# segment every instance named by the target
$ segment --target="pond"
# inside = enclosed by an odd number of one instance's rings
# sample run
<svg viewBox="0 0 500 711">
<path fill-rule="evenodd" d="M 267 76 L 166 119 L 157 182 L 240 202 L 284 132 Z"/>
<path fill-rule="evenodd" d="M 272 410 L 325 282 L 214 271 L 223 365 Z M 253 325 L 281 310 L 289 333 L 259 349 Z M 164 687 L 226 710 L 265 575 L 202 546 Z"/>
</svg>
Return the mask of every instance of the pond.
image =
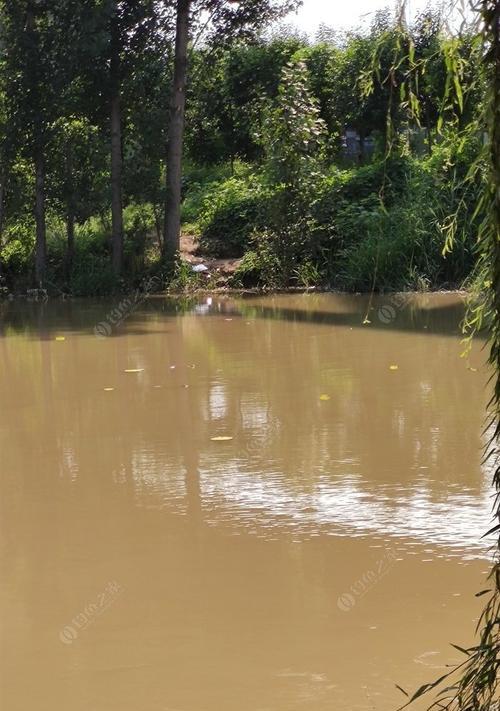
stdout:
<svg viewBox="0 0 500 711">
<path fill-rule="evenodd" d="M 470 644 L 482 601 L 475 598 L 488 569 L 488 543 L 481 537 L 491 521 L 491 472 L 481 464 L 487 396 L 486 352 L 479 342 L 464 359 L 459 326 L 463 313 L 462 297 L 451 294 L 392 297 L 298 294 L 248 297 L 215 296 L 179 301 L 7 303 L 0 306 L 0 576 L 1 644 L 0 700 L 8 711 L 311 711 L 391 709 L 405 701 L 395 683 L 410 691 L 437 676 L 460 656 L 449 644 Z"/>
</svg>

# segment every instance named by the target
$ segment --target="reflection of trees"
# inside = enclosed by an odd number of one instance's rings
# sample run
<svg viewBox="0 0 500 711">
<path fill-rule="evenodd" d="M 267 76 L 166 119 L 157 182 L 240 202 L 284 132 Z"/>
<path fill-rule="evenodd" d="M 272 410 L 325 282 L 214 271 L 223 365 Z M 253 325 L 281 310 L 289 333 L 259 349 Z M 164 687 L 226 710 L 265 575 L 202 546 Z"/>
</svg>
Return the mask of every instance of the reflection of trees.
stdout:
<svg viewBox="0 0 500 711">
<path fill-rule="evenodd" d="M 433 478 L 475 481 L 469 477 L 471 461 L 479 463 L 479 434 L 476 417 L 484 397 L 476 375 L 468 371 L 461 359 L 458 340 L 426 335 L 444 328 L 439 313 L 425 312 L 419 321 L 428 326 L 428 331 L 413 335 L 389 330 L 382 332 L 369 328 L 331 328 L 280 318 L 278 306 L 274 318 L 254 321 L 245 333 L 246 353 L 240 352 L 224 369 L 232 386 L 227 391 L 241 402 L 242 393 L 250 401 L 262 400 L 261 406 L 271 413 L 269 427 L 278 434 L 268 443 L 275 455 L 278 450 L 287 471 L 338 471 L 338 464 L 354 459 L 359 462 L 361 472 L 366 476 L 388 481 L 421 476 L 420 466 L 434 469 Z M 463 440 L 459 449 L 455 444 L 461 432 L 477 432 L 477 436 Z M 199 340 L 213 340 L 220 331 L 208 329 Z M 318 404 L 318 397 L 323 391 L 332 397 L 328 405 Z M 400 366 L 397 375 L 388 369 L 393 362 Z M 218 351 L 224 353 L 225 343 L 218 338 Z M 419 323 L 414 311 L 407 319 Z M 464 397 L 471 407 L 463 409 Z M 325 308 L 325 297 L 315 297 L 321 300 Z M 260 315 L 256 306 L 253 314 Z"/>
<path fill-rule="evenodd" d="M 469 489 L 472 498 L 479 488 L 481 414 L 485 398 L 481 374 L 468 371 L 460 356 L 458 339 L 449 337 L 459 319 L 459 308 L 444 300 L 442 308 L 418 310 L 410 307 L 398 314 L 398 329 L 359 326 L 365 306 L 351 296 L 269 297 L 237 302 L 225 300 L 206 316 L 172 316 L 158 300 L 133 314 L 116 337 L 99 340 L 92 336 L 91 315 L 59 305 L 45 307 L 42 320 L 34 323 L 35 311 L 28 317 L 28 326 L 15 337 L 1 340 L 3 370 L 1 399 L 15 408 L 17 423 L 8 440 L 0 433 L 7 462 L 24 462 L 26 487 L 35 487 L 30 468 L 50 487 L 57 478 L 67 497 L 76 496 L 99 515 L 95 532 L 112 541 L 128 506 L 178 511 L 201 523 L 205 511 L 221 504 L 209 496 L 223 496 L 223 487 L 211 484 L 245 474 L 256 489 L 279 483 L 280 496 L 291 499 L 318 491 L 319 483 L 333 491 L 340 480 L 356 481 L 355 491 L 377 492 L 391 501 L 412 491 L 423 492 L 422 505 L 445 503 L 454 484 Z M 79 325 L 64 343 L 54 343 L 53 336 L 70 315 Z M 217 434 L 230 434 L 234 441 L 220 445 L 209 440 Z M 122 372 L 128 367 L 144 367 L 143 373 L 129 376 Z M 323 392 L 331 397 L 326 403 L 318 398 Z M 398 372 L 388 370 L 391 363 L 398 363 Z M 104 393 L 104 386 L 116 387 L 113 393 Z"/>
</svg>

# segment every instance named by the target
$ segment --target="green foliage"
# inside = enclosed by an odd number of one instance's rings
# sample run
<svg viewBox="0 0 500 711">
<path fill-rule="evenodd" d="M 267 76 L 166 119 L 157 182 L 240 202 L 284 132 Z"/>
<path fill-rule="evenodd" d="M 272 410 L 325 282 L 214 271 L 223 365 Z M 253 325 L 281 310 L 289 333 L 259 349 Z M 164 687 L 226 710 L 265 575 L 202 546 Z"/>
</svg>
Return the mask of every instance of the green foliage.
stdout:
<svg viewBox="0 0 500 711">
<path fill-rule="evenodd" d="M 149 243 L 153 255 L 156 249 L 156 257 L 159 258 L 159 246 L 161 226 L 157 224 L 157 216 L 154 205 L 148 204 L 129 204 L 124 211 L 124 251 L 126 270 L 129 279 L 135 280 L 145 271 L 146 263 L 146 250 Z"/>
<path fill-rule="evenodd" d="M 484 79 L 474 70 L 479 49 L 471 31 L 457 38 L 444 31 L 440 13 L 425 11 L 410 28 L 386 12 L 377 14 L 369 28 L 340 34 L 324 31 L 319 42 L 311 43 L 298 33 L 283 31 L 261 36 L 255 32 L 265 19 L 289 5 L 285 0 L 253 0 L 244 7 L 227 3 L 201 44 L 191 47 L 186 136 L 188 158 L 184 168 L 182 217 L 185 228 L 200 238 L 200 249 L 210 257 L 245 257 L 237 279 L 269 286 L 318 284 L 352 289 L 401 288 L 425 282 L 433 286 L 459 284 L 475 267 L 473 232 L 485 211 L 471 212 L 485 172 L 478 171 L 472 181 L 467 176 L 481 149 L 474 117 L 483 104 Z M 35 227 L 33 217 L 35 143 L 44 153 L 48 267 L 54 288 L 81 294 L 134 284 L 158 262 L 164 217 L 166 117 L 171 73 L 173 27 L 171 10 L 149 0 L 101 4 L 51 0 L 41 3 L 1 1 L 0 147 L 0 266 L 10 284 L 28 284 L 32 277 Z M 124 281 L 116 285 L 101 266 L 110 260 L 109 71 L 110 52 L 119 50 L 123 141 Z M 358 154 L 347 157 L 342 146 L 346 129 L 357 129 L 361 139 Z M 375 157 L 362 147 L 369 137 L 377 141 Z M 196 8 L 193 29 L 202 30 Z M 211 0 L 212 9 L 220 8 L 220 0 Z M 83 288 L 87 273 L 92 288 Z"/>
<path fill-rule="evenodd" d="M 322 282 L 322 273 L 319 266 L 311 260 L 307 260 L 298 265 L 295 272 L 296 281 L 299 287 L 310 288 Z"/>
<path fill-rule="evenodd" d="M 3 237 L 4 246 L 2 252 L 2 263 L 4 275 L 10 283 L 20 276 L 24 276 L 24 280 L 28 279 L 31 273 L 31 260 L 34 243 L 34 226 L 32 218 L 26 218 L 22 220 L 17 220 L 5 229 Z"/>
<path fill-rule="evenodd" d="M 264 277 L 265 269 L 263 254 L 253 250 L 249 250 L 244 256 L 237 268 L 233 276 L 232 285 L 238 288 L 245 288 L 265 285 Z"/>
<path fill-rule="evenodd" d="M 111 267 L 109 260 L 103 260 L 99 255 L 92 251 L 80 247 L 75 255 L 68 286 L 70 293 L 76 296 L 86 297 L 87 296 L 105 296 L 117 290 L 119 285 Z"/>
<path fill-rule="evenodd" d="M 414 289 L 424 281 L 434 287 L 458 287 L 474 267 L 475 224 L 473 218 L 474 191 L 471 185 L 464 187 L 463 180 L 472 156 L 477 155 L 477 139 L 473 138 L 463 146 L 453 138 L 437 147 L 432 156 L 421 159 L 397 157 L 355 170 L 338 172 L 326 179 L 319 190 L 314 209 L 315 218 L 320 225 L 330 225 L 334 228 L 333 255 L 336 275 L 334 281 L 336 286 L 359 291 L 378 289 Z M 451 237 L 452 226 L 455 230 L 453 251 L 445 248 Z M 476 195 L 481 185 L 475 185 Z"/>
<path fill-rule="evenodd" d="M 187 133 L 187 147 L 191 158 L 196 161 L 214 163 L 238 157 L 247 160 L 254 160 L 260 156 L 260 149 L 254 134 L 260 123 L 260 113 L 263 100 L 276 98 L 283 68 L 304 44 L 299 37 L 278 35 L 267 41 L 236 41 L 226 48 L 219 48 L 216 52 L 212 46 L 201 50 L 193 56 L 192 81 L 189 91 Z"/>
<path fill-rule="evenodd" d="M 204 288 L 210 288 L 211 284 L 207 280 L 206 273 L 199 273 L 193 272 L 192 265 L 178 258 L 174 265 L 173 271 L 168 281 L 168 289 L 171 293 L 180 294 L 188 294 Z"/>
<path fill-rule="evenodd" d="M 310 209 L 315 197 L 316 185 L 321 179 L 323 170 L 326 126 L 321 118 L 317 100 L 311 95 L 308 84 L 309 78 L 307 67 L 303 61 L 295 61 L 285 66 L 276 99 L 266 106 L 260 140 L 264 154 L 263 175 L 269 190 L 265 213 L 265 229 L 257 231 L 255 242 L 257 250 L 262 256 L 263 272 L 270 285 L 285 286 L 295 280 L 297 266 L 301 261 L 313 259 L 318 248 L 314 238 L 316 225 Z"/>
<path fill-rule="evenodd" d="M 491 586 L 477 594 L 488 596 L 476 627 L 477 641 L 467 648 L 451 645 L 463 654 L 462 661 L 431 682 L 424 684 L 411 696 L 407 694 L 406 708 L 422 696 L 433 694 L 429 709 L 441 708 L 450 711 L 489 711 L 498 705 L 500 652 L 500 474 L 499 458 L 500 420 L 500 7 L 497 0 L 481 0 L 471 6 L 476 18 L 469 44 L 473 51 L 465 62 L 462 52 L 465 44 L 454 37 L 448 40 L 444 54 L 446 73 L 444 97 L 439 113 L 437 132 L 442 133 L 448 113 L 458 106 L 458 114 L 439 149 L 434 150 L 426 168 L 429 172 L 427 184 L 434 188 L 434 195 L 424 188 L 421 192 L 431 204 L 436 226 L 445 238 L 444 253 L 447 258 L 459 252 L 459 258 L 471 251 L 470 237 L 474 236 L 474 245 L 477 252 L 478 287 L 470 304 L 464 328 L 470 336 L 486 329 L 491 347 L 489 360 L 493 370 L 494 393 L 489 404 L 491 419 L 484 431 L 488 436 L 483 459 L 493 469 L 493 483 L 496 493 L 492 501 L 495 524 L 484 535 L 495 535 L 495 557 L 489 578 Z M 483 100 L 477 101 L 477 90 L 480 85 L 484 88 Z M 411 112 L 415 115 L 421 107 L 416 97 Z M 476 73 L 477 81 L 467 82 L 466 73 Z M 450 0 L 450 9 L 457 9 L 458 3 Z M 481 141 L 486 127 L 488 141 Z M 475 106 L 467 108 L 472 99 L 476 98 Z M 412 60 L 411 51 L 406 58 Z"/>
<path fill-rule="evenodd" d="M 201 251 L 206 254 L 219 257 L 241 257 L 249 247 L 252 233 L 262 225 L 265 219 L 267 198 L 266 191 L 254 175 L 246 178 L 233 177 L 219 184 L 205 196 L 199 216 L 200 242 Z"/>
<path fill-rule="evenodd" d="M 388 213 L 377 207 L 371 211 L 361 210 L 353 224 L 349 224 L 349 217 L 345 214 L 341 215 L 339 229 L 344 229 L 346 245 L 339 259 L 339 286 L 356 291 L 389 290 L 418 289 L 423 282 L 438 285 L 451 287 L 457 284 L 441 282 L 438 277 L 442 261 L 438 244 L 426 230 L 419 216 L 420 205 L 411 206 L 408 203 L 394 208 Z M 352 242 L 352 229 L 357 232 L 356 242 Z"/>
<path fill-rule="evenodd" d="M 305 189 L 309 194 L 312 190 L 311 181 L 319 176 L 324 156 L 323 151 L 326 126 L 320 116 L 318 102 L 312 95 L 308 86 L 309 76 L 306 64 L 300 60 L 286 65 L 283 70 L 277 98 L 265 107 L 261 132 L 259 138 L 265 156 L 264 163 L 264 172 L 269 183 L 284 187 L 288 196 L 303 200 L 301 193 Z"/>
<path fill-rule="evenodd" d="M 324 124 L 319 115 L 319 106 L 309 94 L 307 69 L 302 61 L 285 67 L 276 99 L 265 108 L 265 128 L 260 137 L 264 157 L 260 179 L 248 172 L 235 178 L 214 183 L 205 194 L 202 209 L 198 214 L 202 251 L 219 256 L 236 256 L 249 249 L 235 276 L 235 283 L 245 286 L 323 285 L 352 290 L 420 288 L 424 284 L 435 288 L 460 286 L 474 267 L 474 234 L 480 215 L 473 216 L 473 205 L 482 182 L 466 180 L 470 166 L 482 149 L 476 132 L 460 137 L 452 127 L 434 143 L 430 154 L 411 156 L 408 150 L 408 128 L 401 135 L 401 150 L 367 165 L 343 169 L 334 166 L 326 167 L 323 158 Z"/>
<path fill-rule="evenodd" d="M 183 223 L 193 224 L 198 220 L 206 198 L 212 192 L 216 189 L 219 184 L 230 178 L 232 173 L 242 178 L 250 171 L 245 165 L 239 161 L 233 164 L 233 171 L 228 163 L 212 164 L 196 164 L 188 163 L 185 168 L 183 179 L 183 198 L 181 208 L 181 214 Z"/>
</svg>

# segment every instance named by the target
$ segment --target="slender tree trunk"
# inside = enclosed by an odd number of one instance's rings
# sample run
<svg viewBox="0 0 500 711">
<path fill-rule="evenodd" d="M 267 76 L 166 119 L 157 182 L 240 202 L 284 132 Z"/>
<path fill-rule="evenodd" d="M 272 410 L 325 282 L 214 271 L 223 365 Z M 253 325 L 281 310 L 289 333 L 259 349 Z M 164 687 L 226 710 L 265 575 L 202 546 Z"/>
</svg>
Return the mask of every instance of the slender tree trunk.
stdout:
<svg viewBox="0 0 500 711">
<path fill-rule="evenodd" d="M 5 191 L 6 171 L 4 166 L 0 171 L 0 277 L 3 273 L 3 264 L 2 260 L 3 246 L 3 235 L 4 213 L 4 201 Z"/>
<path fill-rule="evenodd" d="M 116 18 L 114 18 L 112 29 L 111 66 L 110 64 L 111 82 L 110 111 L 111 129 L 111 171 L 112 213 L 112 263 L 115 274 L 120 276 L 123 266 L 123 216 L 122 193 L 122 146 L 121 123 L 120 78 L 121 69 L 120 62 L 119 32 Z"/>
<path fill-rule="evenodd" d="M 34 212 L 36 227 L 35 258 L 35 278 L 38 288 L 42 288 L 44 283 L 46 268 L 46 226 L 45 203 L 45 158 L 44 154 L 45 146 L 45 125 L 43 112 L 40 112 L 40 91 L 43 91 L 38 73 L 38 63 L 40 55 L 39 38 L 36 29 L 34 18 L 34 3 L 28 3 L 25 28 L 31 49 L 30 54 L 30 70 L 32 74 L 30 78 L 36 88 L 32 97 L 32 103 L 35 107 L 34 130 L 34 147 L 33 158 L 35 174 L 35 199 Z"/>
<path fill-rule="evenodd" d="M 183 139 L 185 115 L 185 98 L 187 75 L 187 52 L 189 36 L 189 17 L 191 0 L 177 0 L 177 17 L 173 84 L 171 94 L 169 136 L 167 156 L 167 169 L 165 219 L 164 249 L 166 258 L 172 258 L 179 249 L 180 243 L 180 219 Z"/>
<path fill-rule="evenodd" d="M 67 236 L 67 268 L 69 273 L 73 262 L 74 254 L 75 228 L 75 220 L 74 213 L 71 206 L 69 206 L 66 222 Z"/>
<path fill-rule="evenodd" d="M 73 168 L 73 150 L 72 139 L 68 141 L 66 161 L 66 178 L 67 200 L 67 214 L 66 218 L 67 240 L 66 268 L 68 277 L 70 272 L 73 261 L 74 254 L 75 232 L 75 200 L 74 191 Z"/>
<path fill-rule="evenodd" d="M 229 104 L 230 135 L 231 144 L 230 149 L 230 163 L 231 177 L 233 177 L 235 172 L 234 168 L 234 164 L 236 151 L 236 141 L 234 120 L 233 103 L 232 100 Z"/>
<path fill-rule="evenodd" d="M 45 207 L 45 168 L 43 151 L 39 145 L 35 152 L 35 210 L 36 232 L 35 274 L 36 281 L 39 288 L 43 287 L 46 269 L 46 230 Z"/>
<path fill-rule="evenodd" d="M 162 223 L 162 219 L 160 214 L 161 210 L 156 203 L 153 203 L 153 210 L 155 222 L 155 226 L 158 244 L 160 252 L 164 251 L 163 250 L 163 244 Z"/>
</svg>

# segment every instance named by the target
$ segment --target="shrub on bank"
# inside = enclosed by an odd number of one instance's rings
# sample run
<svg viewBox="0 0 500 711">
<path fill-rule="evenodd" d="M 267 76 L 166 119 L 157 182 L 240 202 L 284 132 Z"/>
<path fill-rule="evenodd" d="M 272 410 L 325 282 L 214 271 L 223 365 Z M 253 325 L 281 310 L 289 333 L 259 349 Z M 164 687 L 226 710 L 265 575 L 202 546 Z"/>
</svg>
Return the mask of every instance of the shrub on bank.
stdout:
<svg viewBox="0 0 500 711">
<path fill-rule="evenodd" d="M 336 256 L 335 285 L 340 288 L 361 291 L 372 289 L 418 289 L 424 284 L 434 288 L 449 288 L 459 286 L 472 271 L 474 264 L 475 225 L 472 216 L 476 203 L 477 187 L 463 182 L 469 166 L 477 152 L 474 145 L 460 149 L 445 142 L 431 154 L 423 159 L 400 159 L 375 166 L 369 171 L 361 169 L 330 189 L 322 198 L 323 202 L 334 204 L 329 217 L 335 225 L 338 235 L 339 250 Z M 382 192 L 376 190 L 377 181 L 373 176 L 381 177 L 386 189 Z M 444 248 L 450 238 L 453 242 L 453 249 Z M 371 192 L 367 189 L 371 182 Z"/>
<path fill-rule="evenodd" d="M 359 291 L 375 289 L 413 289 L 427 285 L 434 288 L 459 286 L 474 267 L 475 226 L 471 220 L 475 204 L 474 187 L 463 182 L 477 149 L 473 144 L 460 147 L 443 141 L 430 156 L 418 159 L 404 156 L 346 170 L 332 167 L 323 175 L 316 175 L 306 191 L 310 197 L 299 210 L 287 204 L 288 190 L 281 186 L 263 188 L 263 179 L 255 175 L 228 179 L 212 187 L 205 200 L 199 225 L 203 252 L 220 256 L 237 256 L 245 252 L 244 258 L 234 277 L 234 285 L 247 287 L 320 286 Z M 452 234 L 453 249 L 446 251 L 445 244 Z"/>
<path fill-rule="evenodd" d="M 359 291 L 375 289 L 448 288 L 461 285 L 474 269 L 476 232 L 482 214 L 474 215 L 480 180 L 465 180 L 478 151 L 478 138 L 473 136 L 465 143 L 444 137 L 430 155 L 418 158 L 402 156 L 356 168 L 319 167 L 316 161 L 296 184 L 272 181 L 263 166 L 257 169 L 237 164 L 237 174 L 230 177 L 230 166 L 189 168 L 185 203 L 190 218 L 197 217 L 196 229 L 201 235 L 201 251 L 209 256 L 234 257 L 245 255 L 233 279 L 233 286 L 252 287 L 319 286 Z M 66 227 L 63 220 L 52 212 L 47 214 L 48 289 L 80 296 L 104 295 L 119 289 L 134 288 L 159 262 L 159 234 L 162 220 L 158 208 L 150 204 L 129 204 L 124 211 L 124 243 L 126 283 L 115 279 L 110 262 L 111 216 L 106 212 L 76 226 L 75 249 L 71 266 L 67 258 Z M 20 292 L 31 286 L 35 227 L 33 217 L 28 215 L 6 224 L 3 232 L 2 273 L 8 289 Z"/>
<path fill-rule="evenodd" d="M 46 282 L 49 292 L 60 293 L 69 293 L 75 296 L 103 296 L 117 290 L 135 286 L 154 266 L 159 259 L 158 234 L 158 218 L 151 204 L 130 204 L 124 210 L 124 273 L 128 275 L 126 284 L 114 276 L 111 264 L 111 216 L 107 213 L 92 217 L 82 224 L 75 225 L 75 240 L 73 257 L 70 264 L 68 257 L 67 237 L 65 221 L 53 213 L 47 214 L 47 271 Z M 33 255 L 35 240 L 35 227 L 33 218 L 29 217 L 22 221 L 18 220 L 13 226 L 7 225 L 3 235 L 2 268 L 4 279 L 10 290 L 23 293 L 32 285 Z"/>
<path fill-rule="evenodd" d="M 266 205 L 268 196 L 261 183 L 255 175 L 244 177 L 232 177 L 222 182 L 207 194 L 203 202 L 198 221 L 200 236 L 200 249 L 204 254 L 217 257 L 241 257 L 250 246 L 252 233 L 264 226 L 266 218 Z"/>
<path fill-rule="evenodd" d="M 182 196 L 181 215 L 183 224 L 197 224 L 205 200 L 210 193 L 220 185 L 230 178 L 236 176 L 243 178 L 252 172 L 251 167 L 240 161 L 234 161 L 232 165 L 228 163 L 218 163 L 214 165 L 197 165 L 190 162 L 185 166 L 182 184 Z"/>
<path fill-rule="evenodd" d="M 21 281 L 26 284 L 26 288 L 29 284 L 32 268 L 32 261 L 31 259 L 34 247 L 34 237 L 35 233 L 33 219 L 24 219 L 7 226 L 2 236 L 3 246 L 1 257 L 2 261 L 2 272 L 6 282 L 10 287 L 14 281 Z"/>
</svg>

